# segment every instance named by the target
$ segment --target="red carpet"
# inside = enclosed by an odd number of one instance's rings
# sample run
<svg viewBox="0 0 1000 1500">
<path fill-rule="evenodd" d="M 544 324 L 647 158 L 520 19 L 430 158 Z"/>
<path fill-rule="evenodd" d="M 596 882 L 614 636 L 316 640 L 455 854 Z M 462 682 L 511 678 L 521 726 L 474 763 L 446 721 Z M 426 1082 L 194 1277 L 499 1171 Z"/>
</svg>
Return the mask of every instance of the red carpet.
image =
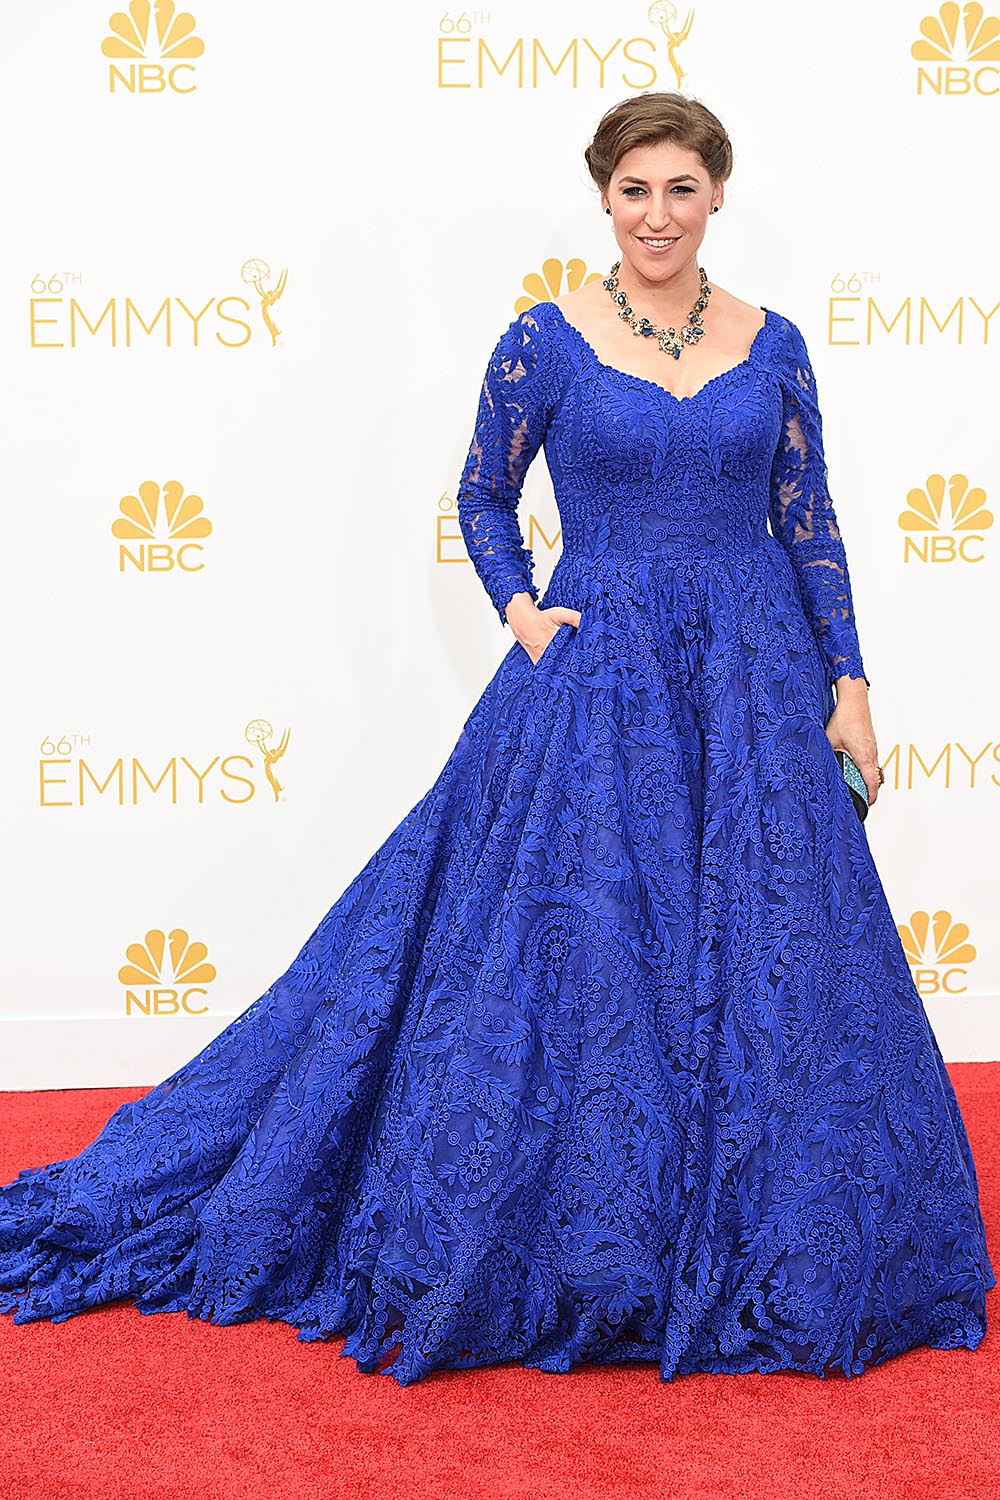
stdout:
<svg viewBox="0 0 1000 1500">
<path fill-rule="evenodd" d="M 364 1375 L 338 1353 L 342 1342 L 300 1343 L 290 1325 L 262 1322 L 222 1328 L 177 1313 L 145 1315 L 123 1302 L 58 1323 L 17 1324 L 0 1316 L 0 1365 L 3 1375 L 0 1495 L 35 1500 L 195 1500 L 425 1500 L 488 1500 L 515 1495 L 540 1500 L 793 1500 L 966 1500 L 1000 1495 L 1000 1312 L 997 1288 L 989 1293 L 990 1328 L 978 1350 L 912 1350 L 851 1380 L 794 1375 L 687 1375 L 662 1383 L 653 1364 L 548 1375 L 514 1366 L 467 1372 L 441 1372 L 405 1389 L 385 1375 Z M 68 1157 L 86 1145 L 118 1104 L 146 1089 L 1 1094 L 0 1181 L 9 1181 L 20 1168 Z M 950 1066 L 975 1153 L 992 1258 L 1000 1266 L 995 1228 L 1000 1218 L 1000 1071 L 999 1063 Z"/>
</svg>

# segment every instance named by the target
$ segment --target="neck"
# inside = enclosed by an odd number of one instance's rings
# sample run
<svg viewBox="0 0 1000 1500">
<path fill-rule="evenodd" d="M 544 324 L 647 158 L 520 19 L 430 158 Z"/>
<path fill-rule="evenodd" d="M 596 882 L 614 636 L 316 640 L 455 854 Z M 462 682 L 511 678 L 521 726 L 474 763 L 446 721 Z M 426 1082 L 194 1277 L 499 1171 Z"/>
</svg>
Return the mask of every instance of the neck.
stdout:
<svg viewBox="0 0 1000 1500">
<path fill-rule="evenodd" d="M 690 312 L 701 295 L 701 278 L 696 256 L 668 276 L 652 278 L 639 271 L 631 261 L 623 257 L 618 273 L 619 289 L 625 291 L 634 310 L 641 316 L 648 316 L 653 323 L 675 326 L 686 322 Z"/>
</svg>

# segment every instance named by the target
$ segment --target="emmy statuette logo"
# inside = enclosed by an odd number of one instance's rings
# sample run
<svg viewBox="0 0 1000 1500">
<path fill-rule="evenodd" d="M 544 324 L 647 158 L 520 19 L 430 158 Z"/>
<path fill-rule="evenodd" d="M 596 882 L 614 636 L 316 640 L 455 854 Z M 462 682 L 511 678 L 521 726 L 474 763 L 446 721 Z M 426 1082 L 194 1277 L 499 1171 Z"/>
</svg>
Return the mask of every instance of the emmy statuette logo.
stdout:
<svg viewBox="0 0 1000 1500">
<path fill-rule="evenodd" d="M 260 718 L 252 720 L 246 727 L 245 736 L 248 743 L 256 746 L 261 758 L 265 776 L 273 792 L 274 800 L 278 801 L 284 790 L 275 773 L 274 767 L 284 755 L 289 742 L 290 730 L 286 727 L 276 745 L 269 744 L 274 732 L 271 724 L 265 719 Z"/>
<path fill-rule="evenodd" d="M 648 19 L 663 32 L 669 64 L 673 72 L 676 90 L 681 90 L 683 80 L 686 75 L 678 56 L 678 49 L 690 34 L 693 23 L 694 12 L 689 9 L 683 23 L 679 23 L 676 5 L 670 0 L 654 0 L 648 11 Z"/>
<path fill-rule="evenodd" d="M 251 259 L 244 263 L 241 273 L 243 281 L 254 288 L 258 298 L 260 314 L 271 338 L 272 347 L 276 345 L 280 332 L 271 314 L 271 309 L 283 293 L 287 279 L 287 268 L 282 270 L 273 288 L 268 288 L 265 284 L 271 274 L 267 263 L 259 259 Z"/>
</svg>

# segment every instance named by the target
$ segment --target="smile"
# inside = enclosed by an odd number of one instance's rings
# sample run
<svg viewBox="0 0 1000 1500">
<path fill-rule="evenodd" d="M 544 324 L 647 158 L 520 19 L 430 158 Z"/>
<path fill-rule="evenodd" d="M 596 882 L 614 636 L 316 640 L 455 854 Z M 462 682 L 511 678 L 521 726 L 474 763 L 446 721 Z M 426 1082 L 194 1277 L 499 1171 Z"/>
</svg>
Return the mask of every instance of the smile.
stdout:
<svg viewBox="0 0 1000 1500">
<path fill-rule="evenodd" d="M 639 240 L 646 248 L 654 253 L 660 253 L 668 250 L 681 237 L 663 238 L 656 239 L 637 236 Z"/>
</svg>

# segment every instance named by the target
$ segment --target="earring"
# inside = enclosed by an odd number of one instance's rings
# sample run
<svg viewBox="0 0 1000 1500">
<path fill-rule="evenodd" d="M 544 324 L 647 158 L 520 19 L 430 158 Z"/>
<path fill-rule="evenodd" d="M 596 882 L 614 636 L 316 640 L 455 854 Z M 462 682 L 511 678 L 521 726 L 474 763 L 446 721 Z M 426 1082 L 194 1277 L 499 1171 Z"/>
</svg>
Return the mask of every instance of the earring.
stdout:
<svg viewBox="0 0 1000 1500">
<path fill-rule="evenodd" d="M 606 214 L 610 215 L 611 213 L 610 207 L 606 207 L 605 212 L 607 213 Z"/>
</svg>

